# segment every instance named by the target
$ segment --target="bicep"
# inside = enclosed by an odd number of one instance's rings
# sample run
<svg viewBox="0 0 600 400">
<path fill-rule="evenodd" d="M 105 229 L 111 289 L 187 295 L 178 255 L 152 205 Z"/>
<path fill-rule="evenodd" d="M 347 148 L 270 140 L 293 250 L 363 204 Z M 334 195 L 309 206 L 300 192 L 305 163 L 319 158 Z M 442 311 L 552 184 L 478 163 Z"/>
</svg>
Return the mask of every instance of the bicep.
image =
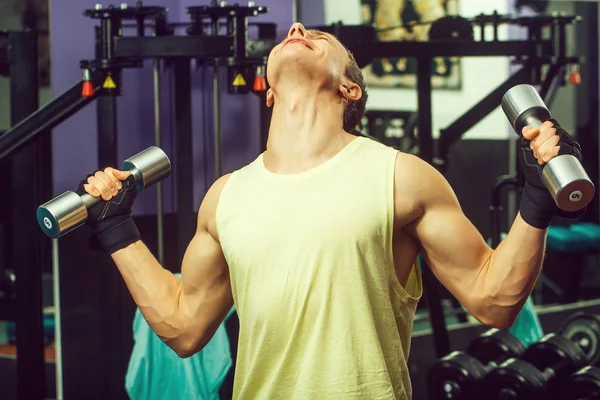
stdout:
<svg viewBox="0 0 600 400">
<path fill-rule="evenodd" d="M 491 250 L 487 245 L 479 232 L 456 205 L 445 204 L 432 207 L 426 211 L 421 219 L 416 225 L 416 235 L 421 245 L 422 256 L 438 279 L 462 304 L 469 308 L 470 300 L 478 296 L 472 291 L 478 286 L 477 281 L 484 266 L 491 256 Z"/>
<path fill-rule="evenodd" d="M 206 229 L 199 229 L 190 243 L 184 257 L 182 265 L 182 292 L 181 301 L 190 317 L 202 320 L 209 325 L 219 324 L 233 305 L 228 266 L 223 255 L 220 245 Z"/>
<path fill-rule="evenodd" d="M 229 269 L 220 244 L 209 227 L 214 226 L 214 218 L 220 192 L 219 188 L 213 186 L 205 198 L 199 212 L 197 230 L 185 253 L 182 265 L 182 282 L 180 298 L 181 305 L 180 309 L 188 324 L 192 324 L 205 329 L 205 337 L 211 338 L 233 305 L 233 300 L 230 282 Z"/>
</svg>

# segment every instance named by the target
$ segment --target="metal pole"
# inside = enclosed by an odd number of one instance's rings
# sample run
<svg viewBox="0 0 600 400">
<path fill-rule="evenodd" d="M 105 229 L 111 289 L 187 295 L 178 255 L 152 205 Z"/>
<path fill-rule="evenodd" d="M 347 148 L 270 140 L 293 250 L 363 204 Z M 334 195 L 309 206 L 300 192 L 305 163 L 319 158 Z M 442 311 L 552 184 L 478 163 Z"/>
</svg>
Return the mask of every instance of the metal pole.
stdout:
<svg viewBox="0 0 600 400">
<path fill-rule="evenodd" d="M 59 264 L 59 251 L 58 240 L 52 240 L 52 255 L 53 277 L 53 296 L 55 319 L 55 376 L 56 396 L 56 400 L 63 400 L 63 386 L 62 353 L 62 343 L 61 320 L 60 293 L 60 282 L 59 275 L 60 271 Z"/>
<path fill-rule="evenodd" d="M 154 58 L 153 65 L 154 104 L 155 140 L 156 146 L 161 147 L 161 126 L 160 81 L 160 61 Z M 164 252 L 163 223 L 164 219 L 163 210 L 163 189 L 162 182 L 160 182 L 156 185 L 157 207 L 157 242 L 158 260 L 161 265 L 164 265 Z"/>
<path fill-rule="evenodd" d="M 10 175 L 4 178 L 14 199 L 10 203 L 10 236 L 12 246 L 9 266 L 15 270 L 15 292 L 17 367 L 17 399 L 40 400 L 45 398 L 45 361 L 44 357 L 42 273 L 50 258 L 50 249 L 39 235 L 39 230 L 31 213 L 39 204 L 40 199 L 47 195 L 48 173 L 51 173 L 50 144 L 50 136 L 47 132 L 28 145 L 13 153 L 10 158 Z M 11 126 L 14 126 L 36 110 L 39 106 L 37 63 L 37 35 L 33 32 L 11 32 L 10 37 L 10 93 L 11 105 L 10 110 Z"/>
<path fill-rule="evenodd" d="M 172 68 L 174 79 L 175 119 L 175 133 L 174 131 L 176 153 L 174 167 L 176 174 L 177 235 L 177 260 L 181 263 L 189 242 L 194 235 L 196 224 L 192 212 L 194 208 L 193 201 L 193 177 L 192 124 L 191 82 L 190 59 L 181 58 L 174 60 Z"/>
<path fill-rule="evenodd" d="M 213 84 L 213 96 L 214 112 L 213 116 L 214 138 L 214 152 L 215 174 L 215 180 L 221 177 L 222 173 L 222 129 L 221 122 L 220 85 L 220 67 L 217 62 L 214 69 Z"/>
<path fill-rule="evenodd" d="M 298 16 L 299 18 L 299 2 L 296 0 L 292 0 L 292 22 L 305 22 L 303 21 L 299 21 Z"/>
</svg>

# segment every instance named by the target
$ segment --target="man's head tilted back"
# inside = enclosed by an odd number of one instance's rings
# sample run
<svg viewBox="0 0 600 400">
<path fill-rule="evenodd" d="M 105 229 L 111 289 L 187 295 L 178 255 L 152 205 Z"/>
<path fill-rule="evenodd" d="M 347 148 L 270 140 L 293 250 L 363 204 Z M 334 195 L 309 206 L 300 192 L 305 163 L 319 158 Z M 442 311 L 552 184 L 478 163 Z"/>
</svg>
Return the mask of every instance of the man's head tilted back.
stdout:
<svg viewBox="0 0 600 400">
<path fill-rule="evenodd" d="M 269 56 L 267 67 L 267 78 L 271 88 L 267 93 L 267 102 L 269 106 L 273 105 L 276 95 L 285 90 L 314 90 L 324 95 L 331 94 L 333 101 L 338 100 L 340 105 L 340 113 L 343 117 L 343 129 L 348 132 L 352 132 L 363 116 L 368 95 L 365 86 L 363 75 L 353 56 L 333 35 L 315 30 L 307 30 L 301 23 L 295 23 L 291 27 L 286 38 L 279 44 L 273 48 Z"/>
</svg>

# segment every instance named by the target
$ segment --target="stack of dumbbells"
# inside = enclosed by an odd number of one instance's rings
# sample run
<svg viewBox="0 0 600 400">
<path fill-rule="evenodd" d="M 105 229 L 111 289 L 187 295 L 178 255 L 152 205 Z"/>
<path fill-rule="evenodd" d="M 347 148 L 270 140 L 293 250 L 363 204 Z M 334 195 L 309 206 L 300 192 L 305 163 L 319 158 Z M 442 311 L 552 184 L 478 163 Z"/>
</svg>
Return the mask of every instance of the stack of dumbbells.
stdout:
<svg viewBox="0 0 600 400">
<path fill-rule="evenodd" d="M 427 390 L 430 400 L 447 399 L 522 400 L 542 399 L 547 400 L 585 400 L 600 399 L 600 315 L 581 313 L 572 314 L 563 324 L 558 332 L 548 334 L 526 348 L 522 342 L 506 330 L 490 329 L 471 342 L 465 351 L 455 351 L 438 360 L 429 371 L 427 377 Z"/>
</svg>

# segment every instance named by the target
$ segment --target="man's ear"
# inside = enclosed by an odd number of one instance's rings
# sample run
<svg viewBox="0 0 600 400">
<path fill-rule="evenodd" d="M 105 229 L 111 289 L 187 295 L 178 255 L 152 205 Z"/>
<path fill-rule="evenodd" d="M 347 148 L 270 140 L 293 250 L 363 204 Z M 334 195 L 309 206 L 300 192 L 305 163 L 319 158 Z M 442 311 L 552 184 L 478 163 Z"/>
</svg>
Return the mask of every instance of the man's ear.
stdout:
<svg viewBox="0 0 600 400">
<path fill-rule="evenodd" d="M 342 97 L 348 100 L 353 102 L 359 100 L 362 96 L 362 90 L 359 85 L 349 81 L 341 83 L 338 89 Z"/>
<path fill-rule="evenodd" d="M 273 92 L 271 88 L 270 87 L 267 91 L 266 96 L 266 103 L 267 107 L 271 107 L 274 103 L 274 96 Z"/>
</svg>

